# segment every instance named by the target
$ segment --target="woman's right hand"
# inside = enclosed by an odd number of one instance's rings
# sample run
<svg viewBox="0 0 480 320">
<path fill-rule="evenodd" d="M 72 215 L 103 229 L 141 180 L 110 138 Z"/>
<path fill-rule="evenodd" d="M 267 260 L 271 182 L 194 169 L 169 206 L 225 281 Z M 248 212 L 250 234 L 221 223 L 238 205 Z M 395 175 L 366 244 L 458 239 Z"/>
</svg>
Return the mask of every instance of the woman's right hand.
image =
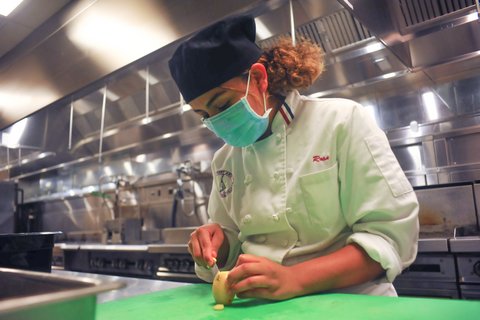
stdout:
<svg viewBox="0 0 480 320">
<path fill-rule="evenodd" d="M 188 243 L 188 249 L 194 260 L 199 266 L 205 267 L 209 267 L 213 266 L 218 258 L 218 255 L 220 248 L 224 242 L 225 238 L 224 232 L 219 224 L 214 223 L 204 225 L 196 229 L 190 236 L 190 240 Z"/>
</svg>

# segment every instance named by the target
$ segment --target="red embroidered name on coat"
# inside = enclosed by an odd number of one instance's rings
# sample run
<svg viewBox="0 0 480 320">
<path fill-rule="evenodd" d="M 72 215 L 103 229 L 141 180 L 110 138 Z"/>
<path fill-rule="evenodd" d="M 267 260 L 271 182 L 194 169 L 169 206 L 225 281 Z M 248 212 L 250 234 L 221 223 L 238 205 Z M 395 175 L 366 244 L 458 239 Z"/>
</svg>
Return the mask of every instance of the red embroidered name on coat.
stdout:
<svg viewBox="0 0 480 320">
<path fill-rule="evenodd" d="M 324 156 L 314 155 L 312 159 L 313 162 L 320 162 L 329 160 L 329 156 Z"/>
</svg>

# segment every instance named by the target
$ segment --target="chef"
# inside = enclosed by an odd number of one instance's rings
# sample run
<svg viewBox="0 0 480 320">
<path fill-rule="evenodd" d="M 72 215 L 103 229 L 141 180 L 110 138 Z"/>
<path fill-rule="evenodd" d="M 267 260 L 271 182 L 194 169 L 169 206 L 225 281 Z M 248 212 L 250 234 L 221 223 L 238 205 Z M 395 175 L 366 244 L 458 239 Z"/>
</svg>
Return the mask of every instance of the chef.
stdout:
<svg viewBox="0 0 480 320">
<path fill-rule="evenodd" d="M 205 126 L 226 142 L 216 153 L 212 162 L 213 185 L 208 208 L 210 223 L 200 227 L 190 237 L 189 250 L 195 260 L 197 276 L 211 282 L 213 277 L 210 267 L 216 262 L 221 269 L 229 271 L 228 286 L 237 296 L 281 300 L 318 292 L 341 292 L 396 296 L 392 281 L 416 258 L 418 233 L 418 203 L 414 192 L 391 150 L 386 136 L 359 104 L 345 99 L 318 99 L 301 96 L 297 90 L 307 88 L 319 77 L 323 69 L 322 51 L 307 39 L 293 45 L 288 38 L 280 40 L 274 47 L 262 50 L 255 43 L 255 21 L 250 16 L 235 16 L 220 21 L 202 30 L 179 46 L 169 62 L 171 74 L 184 98 L 201 118 Z"/>
</svg>

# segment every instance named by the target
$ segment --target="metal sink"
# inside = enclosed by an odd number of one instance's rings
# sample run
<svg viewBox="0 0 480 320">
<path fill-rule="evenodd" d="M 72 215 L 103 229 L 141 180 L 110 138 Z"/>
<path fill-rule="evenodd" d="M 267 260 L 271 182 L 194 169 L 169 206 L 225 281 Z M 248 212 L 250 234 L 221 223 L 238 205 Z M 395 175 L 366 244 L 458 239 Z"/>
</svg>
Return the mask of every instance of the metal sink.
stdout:
<svg viewBox="0 0 480 320">
<path fill-rule="evenodd" d="M 5 320 L 54 320 L 94 320 L 96 308 L 96 295 L 101 292 L 118 289 L 125 285 L 121 282 L 105 282 L 100 280 L 87 278 L 74 278 L 46 273 L 27 271 L 14 269 L 0 268 L 0 319 Z"/>
</svg>

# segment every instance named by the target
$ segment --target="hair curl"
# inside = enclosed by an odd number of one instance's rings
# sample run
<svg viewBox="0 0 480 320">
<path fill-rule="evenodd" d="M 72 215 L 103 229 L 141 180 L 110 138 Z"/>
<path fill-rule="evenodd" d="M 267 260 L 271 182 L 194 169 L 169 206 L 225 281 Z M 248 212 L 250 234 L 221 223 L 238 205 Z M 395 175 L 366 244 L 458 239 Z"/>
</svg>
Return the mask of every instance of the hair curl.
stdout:
<svg viewBox="0 0 480 320">
<path fill-rule="evenodd" d="M 269 90 L 271 93 L 284 95 L 288 92 L 294 89 L 303 89 L 309 87 L 319 76 L 323 72 L 324 68 L 323 52 L 321 48 L 308 39 L 302 38 L 298 40 L 295 47 L 290 37 L 283 37 L 278 40 L 276 45 L 265 49 L 258 62 L 263 64 L 267 71 L 269 86 Z"/>
</svg>

